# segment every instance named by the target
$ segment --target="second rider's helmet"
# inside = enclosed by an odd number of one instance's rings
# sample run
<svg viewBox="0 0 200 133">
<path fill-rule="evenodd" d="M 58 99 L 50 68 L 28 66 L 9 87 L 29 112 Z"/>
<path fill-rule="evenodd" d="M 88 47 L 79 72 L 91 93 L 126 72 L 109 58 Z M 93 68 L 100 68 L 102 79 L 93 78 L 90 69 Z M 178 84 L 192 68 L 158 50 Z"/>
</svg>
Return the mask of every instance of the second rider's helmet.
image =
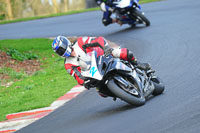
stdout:
<svg viewBox="0 0 200 133">
<path fill-rule="evenodd" d="M 65 37 L 63 36 L 60 36 L 56 37 L 57 38 L 53 41 L 52 46 L 52 47 L 54 51 L 55 52 L 60 56 L 65 57 L 69 57 L 71 54 L 72 50 L 72 46 L 71 42 Z"/>
</svg>

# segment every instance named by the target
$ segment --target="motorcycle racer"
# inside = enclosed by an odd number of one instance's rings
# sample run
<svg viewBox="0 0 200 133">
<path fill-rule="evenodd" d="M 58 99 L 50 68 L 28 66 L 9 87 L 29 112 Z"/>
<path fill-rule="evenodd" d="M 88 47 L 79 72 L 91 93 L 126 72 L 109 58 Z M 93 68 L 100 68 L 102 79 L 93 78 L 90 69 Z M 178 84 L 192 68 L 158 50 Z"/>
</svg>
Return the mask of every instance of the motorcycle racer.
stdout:
<svg viewBox="0 0 200 133">
<path fill-rule="evenodd" d="M 121 25 L 123 24 L 119 21 L 119 20 L 111 18 L 111 16 L 114 11 L 113 7 L 112 9 L 112 4 L 114 0 L 96 0 L 97 3 L 100 7 L 103 12 L 103 14 L 102 23 L 106 26 L 112 23 L 117 23 Z"/>
<path fill-rule="evenodd" d="M 80 85 L 84 85 L 85 81 L 83 76 L 81 75 L 81 71 L 87 69 L 87 65 L 86 62 L 91 60 L 91 58 L 88 54 L 89 52 L 96 51 L 98 56 L 102 55 L 107 54 L 107 52 L 111 53 L 114 58 L 118 58 L 129 61 L 134 65 L 135 65 L 139 68 L 144 70 L 148 70 L 151 69 L 150 65 L 147 63 L 141 63 L 137 62 L 136 58 L 134 57 L 132 52 L 126 48 L 117 48 L 111 49 L 108 44 L 108 41 L 102 37 L 79 37 L 75 42 L 71 43 L 68 39 L 67 37 L 61 36 L 57 36 L 53 42 L 52 47 L 55 53 L 56 53 L 60 56 L 65 58 L 64 64 L 66 69 L 69 74 L 75 78 Z"/>
</svg>

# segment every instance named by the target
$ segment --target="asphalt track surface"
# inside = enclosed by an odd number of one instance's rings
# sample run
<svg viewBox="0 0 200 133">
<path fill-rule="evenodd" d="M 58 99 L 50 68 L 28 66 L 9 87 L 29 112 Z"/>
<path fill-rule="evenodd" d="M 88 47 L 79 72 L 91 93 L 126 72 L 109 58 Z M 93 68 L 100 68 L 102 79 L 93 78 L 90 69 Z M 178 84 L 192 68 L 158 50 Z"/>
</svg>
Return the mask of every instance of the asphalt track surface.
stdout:
<svg viewBox="0 0 200 133">
<path fill-rule="evenodd" d="M 67 16 L 58 17 L 10 24 L 0 25 L 0 39 L 13 38 L 26 38 L 49 37 L 58 35 L 75 36 L 102 36 L 132 50 L 140 61 L 145 62 L 149 62 L 166 84 L 166 90 L 162 95 L 149 99 L 144 106 L 138 107 L 131 107 L 126 103 L 120 100 L 114 101 L 110 98 L 102 98 L 93 90 L 85 91 L 76 98 L 67 103 L 49 115 L 18 131 L 20 133 L 109 133 L 160 133 L 172 133 L 195 133 L 200 132 L 200 55 L 200 16 L 200 0 L 166 0 L 164 1 L 147 4 L 143 4 L 142 7 L 152 24 L 150 27 L 145 27 L 130 28 L 126 26 L 119 27 L 116 23 L 105 28 L 101 23 L 102 12 L 98 11 Z"/>
</svg>

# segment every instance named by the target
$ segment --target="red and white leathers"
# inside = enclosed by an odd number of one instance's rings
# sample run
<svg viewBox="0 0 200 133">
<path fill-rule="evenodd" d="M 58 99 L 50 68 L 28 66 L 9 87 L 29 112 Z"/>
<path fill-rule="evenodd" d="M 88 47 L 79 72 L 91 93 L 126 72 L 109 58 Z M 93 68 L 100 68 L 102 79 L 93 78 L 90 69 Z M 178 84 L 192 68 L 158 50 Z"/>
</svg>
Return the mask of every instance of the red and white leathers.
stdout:
<svg viewBox="0 0 200 133">
<path fill-rule="evenodd" d="M 83 85 L 84 81 L 82 78 L 81 74 L 81 70 L 83 70 L 87 68 L 86 62 L 91 60 L 91 55 L 90 57 L 87 53 L 94 51 L 94 50 L 97 51 L 97 56 L 102 55 L 104 54 L 104 50 L 101 48 L 105 48 L 108 47 L 108 42 L 102 37 L 81 37 L 77 39 L 72 46 L 72 47 L 75 52 L 76 57 L 71 56 L 65 59 L 65 68 L 69 74 L 73 76 L 77 81 L 80 85 Z M 112 53 L 113 57 L 118 58 L 125 60 L 131 60 L 129 61 L 135 60 L 135 59 L 133 55 L 129 56 L 129 50 L 126 49 L 128 48 L 117 48 L 112 51 Z M 100 46 L 96 46 L 92 44 L 100 44 Z M 85 50 L 84 50 L 85 46 L 87 47 L 85 52 Z"/>
</svg>

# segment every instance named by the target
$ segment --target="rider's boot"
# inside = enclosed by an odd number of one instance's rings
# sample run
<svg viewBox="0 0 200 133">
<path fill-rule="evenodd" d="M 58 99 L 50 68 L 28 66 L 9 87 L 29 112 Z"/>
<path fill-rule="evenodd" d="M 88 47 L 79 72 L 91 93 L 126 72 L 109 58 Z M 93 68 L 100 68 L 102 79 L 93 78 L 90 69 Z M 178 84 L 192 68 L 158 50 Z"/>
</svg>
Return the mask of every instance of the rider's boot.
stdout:
<svg viewBox="0 0 200 133">
<path fill-rule="evenodd" d="M 138 68 L 142 70 L 143 70 L 147 71 L 151 69 L 151 67 L 149 63 L 142 63 L 135 60 L 133 60 L 130 62 Z"/>
<path fill-rule="evenodd" d="M 127 57 L 128 59 L 133 65 L 142 70 L 145 70 L 146 71 L 151 69 L 151 67 L 149 63 L 142 63 L 137 61 L 137 60 L 133 55 L 132 51 L 127 50 Z"/>
<path fill-rule="evenodd" d="M 149 63 L 145 63 L 137 62 L 137 66 L 139 69 L 147 71 L 151 69 L 151 67 Z"/>
</svg>

